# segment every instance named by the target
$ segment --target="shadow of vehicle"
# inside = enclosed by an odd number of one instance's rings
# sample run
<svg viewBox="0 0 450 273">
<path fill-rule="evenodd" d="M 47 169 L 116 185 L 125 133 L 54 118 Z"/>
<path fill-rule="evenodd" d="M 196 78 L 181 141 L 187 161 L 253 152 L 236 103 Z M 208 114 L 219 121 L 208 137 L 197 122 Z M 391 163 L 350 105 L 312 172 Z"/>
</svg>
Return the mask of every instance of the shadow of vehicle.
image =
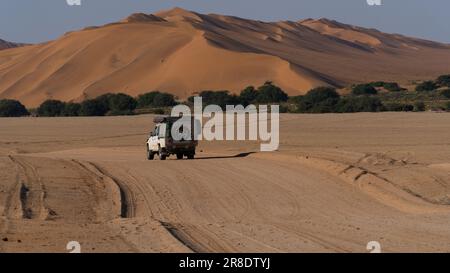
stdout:
<svg viewBox="0 0 450 273">
<path fill-rule="evenodd" d="M 201 157 L 197 157 L 196 160 L 200 160 L 217 159 L 223 159 L 238 158 L 242 158 L 247 157 L 252 154 L 254 154 L 257 152 L 245 152 L 247 153 L 242 153 L 234 155 L 226 156 L 217 156 Z"/>
</svg>

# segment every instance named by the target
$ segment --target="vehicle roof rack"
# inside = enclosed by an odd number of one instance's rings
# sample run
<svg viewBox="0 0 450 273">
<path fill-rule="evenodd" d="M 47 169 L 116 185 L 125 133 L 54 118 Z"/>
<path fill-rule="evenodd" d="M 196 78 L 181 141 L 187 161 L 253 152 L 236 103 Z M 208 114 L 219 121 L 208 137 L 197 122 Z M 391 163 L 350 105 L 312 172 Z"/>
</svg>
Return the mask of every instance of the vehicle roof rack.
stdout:
<svg viewBox="0 0 450 273">
<path fill-rule="evenodd" d="M 154 118 L 154 123 L 163 123 L 174 122 L 180 119 L 181 117 L 164 116 L 158 116 Z"/>
</svg>

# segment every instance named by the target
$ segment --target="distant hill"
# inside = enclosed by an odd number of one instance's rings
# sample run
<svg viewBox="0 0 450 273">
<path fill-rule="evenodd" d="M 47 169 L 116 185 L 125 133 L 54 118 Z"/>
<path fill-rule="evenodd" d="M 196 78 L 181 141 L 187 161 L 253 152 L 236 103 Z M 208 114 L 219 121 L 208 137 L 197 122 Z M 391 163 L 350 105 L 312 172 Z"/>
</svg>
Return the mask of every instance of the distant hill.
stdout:
<svg viewBox="0 0 450 273">
<path fill-rule="evenodd" d="M 13 48 L 21 46 L 22 46 L 25 44 L 15 43 L 10 42 L 0 39 L 0 50 L 6 49 Z"/>
</svg>

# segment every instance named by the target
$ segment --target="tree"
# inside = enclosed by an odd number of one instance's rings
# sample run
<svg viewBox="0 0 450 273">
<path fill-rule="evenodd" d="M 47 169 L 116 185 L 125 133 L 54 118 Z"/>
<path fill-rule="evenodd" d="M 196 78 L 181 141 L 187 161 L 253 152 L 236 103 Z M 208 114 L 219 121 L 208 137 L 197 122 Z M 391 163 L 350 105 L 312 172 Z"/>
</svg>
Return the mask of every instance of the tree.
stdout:
<svg viewBox="0 0 450 273">
<path fill-rule="evenodd" d="M 284 102 L 288 100 L 288 96 L 282 89 L 275 85 L 271 82 L 266 82 L 265 84 L 259 87 L 257 92 L 258 94 L 256 98 L 255 97 L 255 102 L 262 103 L 275 103 Z"/>
<path fill-rule="evenodd" d="M 304 96 L 303 95 L 299 95 L 297 96 L 290 96 L 288 100 L 289 103 L 298 105 L 299 104 L 302 102 Z"/>
<path fill-rule="evenodd" d="M 337 103 L 336 108 L 336 112 L 344 113 L 365 112 L 378 112 L 383 110 L 383 105 L 380 99 L 376 97 L 370 96 L 356 96 L 358 97 L 351 96 L 347 96 L 349 97 L 344 97 Z"/>
<path fill-rule="evenodd" d="M 384 87 L 385 83 L 386 82 L 380 81 L 376 81 L 378 82 L 374 82 L 370 83 L 371 86 L 376 87 Z"/>
<path fill-rule="evenodd" d="M 168 107 L 176 105 L 175 97 L 171 94 L 167 93 L 159 93 L 154 97 L 152 105 L 154 107 Z"/>
<path fill-rule="evenodd" d="M 446 89 L 441 91 L 441 95 L 449 99 L 450 99 L 450 89 Z"/>
<path fill-rule="evenodd" d="M 426 107 L 425 103 L 422 101 L 417 101 L 416 103 L 415 101 L 414 107 L 414 111 L 417 112 L 421 112 L 425 111 Z"/>
<path fill-rule="evenodd" d="M 354 86 L 352 89 L 352 94 L 355 95 L 375 95 L 379 92 L 371 85 L 369 84 L 361 84 Z"/>
<path fill-rule="evenodd" d="M 223 109 L 225 109 L 226 105 L 233 105 L 238 104 L 239 101 L 237 96 L 233 95 L 230 94 L 229 91 L 224 90 L 218 91 L 204 90 L 206 91 L 201 91 L 198 96 L 202 97 L 203 106 L 211 105 L 212 104 L 220 106 Z M 194 102 L 194 96 L 188 98 L 188 101 L 192 103 Z"/>
<path fill-rule="evenodd" d="M 97 105 L 102 107 L 107 110 L 106 111 L 107 113 L 110 109 L 110 99 L 115 95 L 111 93 L 108 93 L 101 95 L 93 99 L 100 105 Z"/>
<path fill-rule="evenodd" d="M 65 107 L 65 103 L 58 100 L 46 100 L 38 107 L 37 112 L 39 116 L 52 117 L 56 117 L 61 116 L 63 112 Z"/>
<path fill-rule="evenodd" d="M 138 106 L 139 108 L 152 107 L 169 107 L 175 105 L 176 103 L 174 96 L 171 94 L 165 93 L 158 91 L 153 91 L 143 94 L 139 95 L 137 99 Z"/>
<path fill-rule="evenodd" d="M 437 89 L 439 87 L 432 81 L 425 81 L 420 84 L 416 86 L 416 91 L 421 92 L 428 91 L 432 91 Z"/>
<path fill-rule="evenodd" d="M 305 95 L 299 99 L 299 103 L 297 107 L 299 112 L 322 113 L 330 112 L 334 112 L 336 104 L 339 102 L 340 96 L 334 88 L 328 87 L 319 87 L 311 90 Z"/>
<path fill-rule="evenodd" d="M 401 91 L 402 89 L 399 85 L 398 83 L 392 82 L 387 82 L 380 81 L 376 82 L 373 82 L 368 85 L 371 85 L 373 87 L 383 88 L 389 91 L 394 92 Z"/>
<path fill-rule="evenodd" d="M 436 79 L 436 84 L 438 84 L 440 86 L 445 87 L 443 86 L 448 87 L 450 87 L 450 73 L 449 75 L 445 75 L 439 76 L 437 80 Z"/>
<path fill-rule="evenodd" d="M 387 111 L 398 112 L 403 112 L 401 111 L 408 112 L 412 111 L 414 110 L 414 106 L 409 104 L 397 103 L 390 103 L 385 106 L 385 107 Z"/>
<path fill-rule="evenodd" d="M 157 91 L 153 91 L 143 94 L 139 95 L 137 99 L 139 109 L 140 108 L 142 108 L 149 107 L 153 105 L 154 98 L 161 92 Z"/>
<path fill-rule="evenodd" d="M 402 89 L 398 83 L 392 82 L 387 82 L 383 84 L 383 88 L 384 88 L 389 91 L 393 92 L 397 92 L 402 90 Z"/>
<path fill-rule="evenodd" d="M 69 116 L 67 117 L 74 116 L 79 116 L 80 114 L 81 104 L 77 103 L 66 103 L 62 113 L 63 116 Z"/>
<path fill-rule="evenodd" d="M 80 114 L 84 116 L 103 116 L 107 114 L 110 115 L 127 115 L 133 113 L 137 106 L 137 101 L 132 97 L 126 94 L 122 93 L 118 93 L 116 94 L 112 93 L 108 93 L 97 97 L 95 99 L 87 100 L 81 103 Z"/>
<path fill-rule="evenodd" d="M 256 99 L 258 95 L 258 91 L 252 86 L 249 86 L 242 90 L 239 96 L 239 100 L 242 105 L 246 106 L 254 102 Z"/>
<path fill-rule="evenodd" d="M 128 114 L 132 113 L 135 108 L 136 110 L 137 102 L 133 97 L 132 97 L 126 94 L 120 93 L 116 94 L 113 94 L 109 96 L 108 95 L 107 101 L 108 99 L 108 107 L 111 114 Z"/>
<path fill-rule="evenodd" d="M 4 99 L 0 101 L 0 117 L 18 117 L 25 116 L 29 115 L 29 113 L 23 104 L 16 100 Z"/>
<path fill-rule="evenodd" d="M 82 116 L 104 116 L 108 111 L 109 110 L 106 105 L 105 105 L 103 100 L 93 99 L 89 99 L 91 100 L 86 100 L 81 103 L 80 114 Z"/>
</svg>

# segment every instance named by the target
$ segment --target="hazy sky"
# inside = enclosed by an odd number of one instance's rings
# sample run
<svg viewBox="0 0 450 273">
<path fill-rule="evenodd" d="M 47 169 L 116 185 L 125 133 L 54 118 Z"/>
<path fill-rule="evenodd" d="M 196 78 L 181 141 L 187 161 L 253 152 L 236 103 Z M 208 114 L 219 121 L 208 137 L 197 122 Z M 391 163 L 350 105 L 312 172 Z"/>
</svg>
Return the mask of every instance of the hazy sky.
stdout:
<svg viewBox="0 0 450 273">
<path fill-rule="evenodd" d="M 267 21 L 288 20 L 297 20 L 311 17 L 316 18 L 325 17 L 347 23 L 367 27 L 373 27 L 385 32 L 398 33 L 440 41 L 450 43 L 450 0 L 382 0 L 382 6 L 369 6 L 365 0 L 163 0 L 81 0 L 82 6 L 68 6 L 65 0 L 0 0 L 0 39 L 18 42 L 36 43 L 54 39 L 68 31 L 82 28 L 86 26 L 99 25 L 119 20 L 134 12 L 142 12 L 149 13 L 176 6 L 204 13 L 217 13 Z"/>
</svg>

